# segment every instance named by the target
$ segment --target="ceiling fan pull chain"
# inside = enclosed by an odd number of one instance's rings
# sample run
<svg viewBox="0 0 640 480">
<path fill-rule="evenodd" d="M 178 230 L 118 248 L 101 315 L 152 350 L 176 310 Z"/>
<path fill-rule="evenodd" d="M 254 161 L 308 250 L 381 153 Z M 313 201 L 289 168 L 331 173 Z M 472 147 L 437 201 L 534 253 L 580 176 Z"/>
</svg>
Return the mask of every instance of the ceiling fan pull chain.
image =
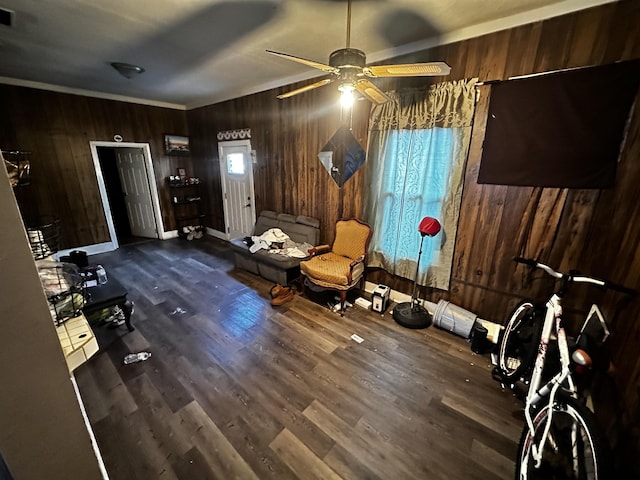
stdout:
<svg viewBox="0 0 640 480">
<path fill-rule="evenodd" d="M 351 0 L 348 0 L 347 5 L 347 22 L 346 43 L 346 48 L 350 48 L 350 37 L 351 17 Z"/>
</svg>

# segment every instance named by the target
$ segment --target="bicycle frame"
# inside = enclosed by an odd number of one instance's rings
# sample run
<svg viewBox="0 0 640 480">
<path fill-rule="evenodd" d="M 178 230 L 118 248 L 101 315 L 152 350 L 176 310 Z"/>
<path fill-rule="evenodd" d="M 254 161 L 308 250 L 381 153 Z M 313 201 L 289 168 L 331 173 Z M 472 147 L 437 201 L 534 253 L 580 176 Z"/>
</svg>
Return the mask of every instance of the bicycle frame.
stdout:
<svg viewBox="0 0 640 480">
<path fill-rule="evenodd" d="M 575 270 L 565 274 L 535 260 L 514 256 L 513 261 L 542 270 L 560 283 L 544 306 L 544 319 L 541 327 L 542 308 L 526 300 L 520 302 L 510 317 L 500 343 L 497 366 L 491 374 L 501 383 L 512 383 L 521 380 L 529 383 L 525 401 L 525 417 L 526 421 L 519 448 L 517 470 L 522 479 L 529 479 L 532 469 L 541 469 L 543 476 L 554 470 L 564 475 L 573 470 L 575 478 L 597 478 L 609 470 L 606 441 L 599 429 L 592 413 L 587 411 L 581 400 L 582 394 L 573 378 L 572 366 L 574 362 L 584 370 L 592 368 L 591 347 L 596 347 L 598 367 L 603 367 L 607 357 L 597 350 L 609 333 L 599 308 L 594 303 L 585 321 L 576 342 L 576 349 L 572 355 L 563 323 L 562 299 L 569 291 L 573 283 L 586 283 L 636 296 L 635 291 L 621 285 L 584 275 Z M 551 338 L 556 341 L 560 366 L 546 362 Z M 554 371 L 545 371 L 545 366 L 551 367 Z M 585 333 L 584 341 L 580 338 Z"/>
<path fill-rule="evenodd" d="M 554 278 L 563 280 L 563 284 L 558 292 L 554 293 L 549 299 L 546 304 L 545 318 L 538 350 L 525 403 L 525 416 L 528 427 L 533 436 L 535 430 L 531 414 L 532 408 L 540 403 L 548 395 L 548 405 L 553 406 L 558 389 L 562 386 L 572 397 L 577 398 L 577 390 L 572 378 L 570 368 L 571 359 L 565 331 L 562 322 L 562 312 L 561 299 L 567 286 L 571 282 L 588 283 L 602 286 L 607 285 L 604 281 L 581 275 L 567 276 L 554 270 L 546 265 L 535 262 L 535 266 L 543 270 Z M 542 375 L 550 337 L 555 328 L 561 365 L 560 371 L 541 387 Z M 539 445 L 532 445 L 532 451 L 536 469 L 540 466 L 545 443 L 553 440 L 548 438 L 554 410 L 550 408 L 546 425 Z M 575 430 L 572 435 L 576 434 Z"/>
<path fill-rule="evenodd" d="M 542 333 L 525 404 L 525 416 L 528 427 L 533 434 L 535 430 L 531 413 L 532 407 L 536 406 L 544 398 L 549 396 L 549 404 L 553 404 L 558 388 L 566 382 L 566 389 L 572 396 L 577 397 L 576 387 L 570 374 L 570 358 L 566 335 L 562 322 L 562 309 L 560 296 L 553 294 L 546 304 L 546 310 Z M 561 364 L 560 372 L 540 388 L 543 370 L 550 338 L 555 327 Z M 547 439 L 552 417 L 552 410 L 550 410 L 544 432 L 539 445 L 532 445 L 535 467 L 539 467 L 542 457 L 542 453 Z"/>
</svg>

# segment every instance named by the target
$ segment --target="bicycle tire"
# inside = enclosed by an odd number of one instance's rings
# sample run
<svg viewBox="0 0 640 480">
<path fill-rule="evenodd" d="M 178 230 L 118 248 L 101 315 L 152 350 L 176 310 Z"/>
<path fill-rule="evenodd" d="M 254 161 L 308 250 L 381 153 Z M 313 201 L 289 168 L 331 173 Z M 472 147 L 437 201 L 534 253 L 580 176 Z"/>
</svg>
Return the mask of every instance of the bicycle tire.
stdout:
<svg viewBox="0 0 640 480">
<path fill-rule="evenodd" d="M 501 336 L 498 352 L 498 371 L 501 378 L 504 383 L 512 384 L 521 379 L 531 371 L 538 349 L 542 328 L 542 315 L 536 313 L 536 306 L 531 301 L 521 301 L 514 309 L 506 326 Z"/>
<path fill-rule="evenodd" d="M 521 436 L 516 463 L 516 480 L 607 480 L 612 475 L 610 453 L 608 445 L 591 411 L 574 399 L 559 392 L 554 402 L 552 420 L 548 438 L 543 449 L 541 464 L 537 469 L 532 455 L 532 444 L 539 445 L 540 438 L 544 433 L 551 405 L 546 403 L 533 418 L 534 431 L 533 437 L 526 424 Z"/>
</svg>

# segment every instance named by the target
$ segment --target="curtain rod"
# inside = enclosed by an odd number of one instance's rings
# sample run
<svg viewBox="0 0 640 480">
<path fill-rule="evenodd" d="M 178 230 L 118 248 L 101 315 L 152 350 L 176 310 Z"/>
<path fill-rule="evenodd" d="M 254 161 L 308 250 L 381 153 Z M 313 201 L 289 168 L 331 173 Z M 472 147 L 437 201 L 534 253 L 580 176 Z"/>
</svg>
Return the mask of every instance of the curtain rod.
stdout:
<svg viewBox="0 0 640 480">
<path fill-rule="evenodd" d="M 570 71 L 591 68 L 599 67 L 604 65 L 587 65 L 585 66 L 573 67 L 553 70 L 542 72 L 521 75 L 510 77 L 506 79 L 499 79 L 489 80 L 481 82 L 478 82 L 474 85 L 478 86 L 489 85 L 503 82 L 513 80 L 543 76 L 551 74 Z M 625 60 L 613 62 L 614 64 L 621 63 L 637 61 L 638 60 Z"/>
</svg>

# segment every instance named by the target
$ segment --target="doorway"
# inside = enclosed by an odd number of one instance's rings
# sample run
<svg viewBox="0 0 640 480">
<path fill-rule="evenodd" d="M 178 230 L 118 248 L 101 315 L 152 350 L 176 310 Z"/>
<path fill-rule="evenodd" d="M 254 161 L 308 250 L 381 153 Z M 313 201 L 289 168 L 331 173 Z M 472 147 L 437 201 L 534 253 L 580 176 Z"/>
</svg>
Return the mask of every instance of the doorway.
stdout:
<svg viewBox="0 0 640 480">
<path fill-rule="evenodd" d="M 235 140 L 233 141 L 222 141 L 218 143 L 225 221 L 225 231 L 227 239 L 240 238 L 250 235 L 256 220 L 252 157 L 250 140 Z"/>
<path fill-rule="evenodd" d="M 128 244 L 152 238 L 163 238 L 163 227 L 155 178 L 148 144 L 108 142 L 90 142 L 99 188 L 113 248 L 117 249 L 120 244 Z"/>
</svg>

